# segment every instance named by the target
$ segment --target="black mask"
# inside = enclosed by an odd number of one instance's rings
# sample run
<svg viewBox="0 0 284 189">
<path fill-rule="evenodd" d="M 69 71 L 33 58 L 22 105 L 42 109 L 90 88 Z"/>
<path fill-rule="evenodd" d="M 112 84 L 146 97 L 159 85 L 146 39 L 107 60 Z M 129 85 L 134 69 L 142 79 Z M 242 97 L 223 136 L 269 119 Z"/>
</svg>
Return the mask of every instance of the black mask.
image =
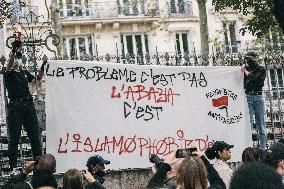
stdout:
<svg viewBox="0 0 284 189">
<path fill-rule="evenodd" d="M 247 69 L 250 70 L 255 70 L 253 69 L 257 68 L 258 65 L 257 65 L 256 61 L 253 60 L 249 58 L 246 58 L 247 65 L 248 65 Z"/>
<path fill-rule="evenodd" d="M 103 177 L 105 176 L 105 172 L 100 170 L 101 171 L 96 171 L 94 175 L 94 178 L 100 182 L 102 185 L 104 183 L 105 179 Z"/>
</svg>

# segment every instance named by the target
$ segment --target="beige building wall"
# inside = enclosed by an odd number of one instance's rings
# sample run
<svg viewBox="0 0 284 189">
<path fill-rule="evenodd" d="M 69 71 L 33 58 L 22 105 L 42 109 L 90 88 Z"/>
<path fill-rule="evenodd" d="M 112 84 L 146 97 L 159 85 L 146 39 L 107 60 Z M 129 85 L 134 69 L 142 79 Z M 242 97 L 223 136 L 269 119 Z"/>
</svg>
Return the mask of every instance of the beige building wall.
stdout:
<svg viewBox="0 0 284 189">
<path fill-rule="evenodd" d="M 161 54 L 168 52 L 173 54 L 177 52 L 176 35 L 180 33 L 187 33 L 188 49 L 190 53 L 200 53 L 200 41 L 199 14 L 197 0 L 183 1 L 189 5 L 187 8 L 190 14 L 171 16 L 171 10 L 169 5 L 170 0 L 157 0 L 158 14 L 150 16 L 149 14 L 128 15 L 118 14 L 119 8 L 117 5 L 117 0 L 89 0 L 88 7 L 82 2 L 81 6 L 66 4 L 70 1 L 64 0 L 60 0 L 62 5 L 58 4 L 61 12 L 61 20 L 63 31 L 63 36 L 66 38 L 90 36 L 92 49 L 91 50 L 93 55 L 104 55 L 108 53 L 112 55 L 116 55 L 118 49 L 118 54 L 122 54 L 121 36 L 132 34 L 147 34 L 148 38 L 148 46 L 150 54 L 156 54 L 156 50 Z M 247 33 L 243 37 L 238 31 L 243 26 L 245 18 L 235 12 L 230 10 L 219 13 L 215 13 L 214 8 L 212 5 L 212 0 L 208 0 L 207 5 L 208 21 L 210 48 L 210 54 L 216 45 L 212 42 L 216 37 L 222 43 L 224 43 L 223 22 L 235 22 L 235 33 L 239 52 L 245 51 L 248 43 L 256 38 Z M 50 20 L 50 13 L 48 13 L 51 4 L 51 0 L 42 1 L 30 0 L 26 0 L 26 3 L 35 8 L 36 12 L 44 15 L 44 17 L 40 18 L 40 22 L 46 21 Z M 89 11 L 88 15 L 83 14 L 78 16 L 71 16 L 66 14 L 71 11 L 80 9 Z M 14 32 L 11 26 L 8 22 L 7 29 L 7 36 L 11 36 Z M 145 4 L 149 4 L 152 0 L 145 0 Z M 53 56 L 51 52 L 46 51 L 47 55 Z M 71 48 L 66 43 L 65 49 Z M 123 3 L 123 1 L 118 2 Z"/>
</svg>

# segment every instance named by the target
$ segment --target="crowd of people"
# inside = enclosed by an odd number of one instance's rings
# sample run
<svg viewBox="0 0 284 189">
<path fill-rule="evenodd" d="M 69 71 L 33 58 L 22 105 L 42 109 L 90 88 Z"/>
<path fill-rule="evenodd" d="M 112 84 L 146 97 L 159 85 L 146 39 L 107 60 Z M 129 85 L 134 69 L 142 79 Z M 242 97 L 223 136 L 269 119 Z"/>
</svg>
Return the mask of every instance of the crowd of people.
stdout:
<svg viewBox="0 0 284 189">
<path fill-rule="evenodd" d="M 104 173 L 105 165 L 111 162 L 106 160 L 101 157 L 102 156 L 97 155 L 91 156 L 88 160 L 86 165 L 87 169 L 78 170 L 74 168 L 66 171 L 63 176 L 63 180 L 62 184 L 59 184 L 54 174 L 56 171 L 56 160 L 54 156 L 50 154 L 46 154 L 39 157 L 38 161 L 28 161 L 23 171 L 17 175 L 13 175 L 2 188 L 5 189 L 106 189 L 103 185 L 105 172 Z M 31 173 L 33 173 L 30 182 L 27 181 L 27 176 Z"/>
<path fill-rule="evenodd" d="M 223 141 L 216 141 L 212 146 L 206 150 L 203 154 L 196 150 L 192 152 L 177 156 L 177 149 L 169 154 L 165 160 L 161 159 L 155 160 L 152 169 L 153 174 L 149 180 L 146 187 L 150 189 L 284 189 L 284 145 L 283 141 L 277 142 L 265 151 L 255 147 L 249 147 L 244 150 L 242 154 L 242 163 L 234 172 L 226 162 L 231 159 L 231 150 L 235 145 L 230 145 Z M 22 172 L 17 175 L 12 176 L 2 188 L 5 189 L 106 189 L 103 185 L 105 181 L 105 166 L 111 163 L 99 155 L 90 156 L 87 161 L 85 169 L 77 169 L 73 168 L 68 170 L 64 173 L 62 183 L 58 183 L 56 176 L 54 175 L 56 171 L 56 160 L 54 156 L 50 154 L 46 154 L 39 157 L 38 161 L 28 161 Z M 27 174 L 33 173 L 29 182 L 27 180 Z M 214 164 L 211 164 L 210 161 L 215 159 Z M 159 158 L 157 155 L 155 158 Z"/>
</svg>

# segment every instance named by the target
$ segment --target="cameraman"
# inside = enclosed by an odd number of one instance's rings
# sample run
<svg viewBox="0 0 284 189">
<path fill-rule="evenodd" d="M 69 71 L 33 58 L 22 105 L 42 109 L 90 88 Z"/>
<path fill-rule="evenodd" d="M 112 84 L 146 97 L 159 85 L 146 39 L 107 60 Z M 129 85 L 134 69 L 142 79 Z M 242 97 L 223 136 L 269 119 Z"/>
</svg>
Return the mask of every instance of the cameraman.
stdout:
<svg viewBox="0 0 284 189">
<path fill-rule="evenodd" d="M 267 142 L 267 134 L 265 126 L 264 113 L 265 115 L 264 99 L 262 94 L 262 90 L 266 76 L 266 71 L 264 68 L 257 64 L 256 59 L 257 61 L 257 53 L 253 52 L 249 52 L 244 55 L 245 63 L 241 70 L 244 74 L 244 87 L 247 98 L 248 105 L 249 109 L 251 128 L 253 127 L 253 116 L 255 116 L 256 127 L 257 127 L 260 137 L 260 147 L 263 151 L 266 150 Z"/>
<path fill-rule="evenodd" d="M 147 188 L 151 189 L 154 188 L 160 188 L 175 189 L 177 188 L 176 177 L 178 170 L 180 164 L 184 158 L 176 158 L 176 150 L 169 154 L 169 155 L 165 161 L 160 163 L 158 167 L 158 170 L 156 165 L 154 165 L 152 169 L 154 174 L 148 183 Z M 207 179 L 210 185 L 207 189 L 225 189 L 226 187 L 223 181 L 220 177 L 218 173 L 210 163 L 204 155 L 199 155 L 199 151 L 198 153 L 197 151 L 192 153 L 192 156 L 199 156 L 206 168 L 207 172 Z"/>
<path fill-rule="evenodd" d="M 104 173 L 105 168 L 105 164 L 106 165 L 110 164 L 110 161 L 104 159 L 100 156 L 98 155 L 94 155 L 96 156 L 91 156 L 88 160 L 86 165 L 88 169 L 88 171 L 92 174 L 94 178 L 102 184 L 104 183 L 105 179 L 103 178 L 105 175 L 105 171 Z"/>
<path fill-rule="evenodd" d="M 152 168 L 152 170 L 154 174 L 148 183 L 147 188 L 159 188 L 176 189 L 176 178 L 178 167 L 181 162 L 184 159 L 182 158 L 176 158 L 176 150 L 169 154 L 169 156 L 165 159 L 164 163 L 161 159 L 158 162 L 158 166 L 156 162 L 155 164 Z"/>
</svg>

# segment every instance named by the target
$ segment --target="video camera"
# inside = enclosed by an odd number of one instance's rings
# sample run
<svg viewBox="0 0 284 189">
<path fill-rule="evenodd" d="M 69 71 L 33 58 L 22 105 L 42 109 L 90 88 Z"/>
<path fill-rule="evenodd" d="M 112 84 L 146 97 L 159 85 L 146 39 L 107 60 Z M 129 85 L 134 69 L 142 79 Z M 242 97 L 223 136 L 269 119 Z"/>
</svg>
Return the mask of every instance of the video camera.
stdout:
<svg viewBox="0 0 284 189">
<path fill-rule="evenodd" d="M 158 169 L 160 166 L 164 161 L 164 159 L 157 156 L 158 155 L 152 154 L 151 154 L 149 159 L 152 164 L 153 162 Z"/>
</svg>

